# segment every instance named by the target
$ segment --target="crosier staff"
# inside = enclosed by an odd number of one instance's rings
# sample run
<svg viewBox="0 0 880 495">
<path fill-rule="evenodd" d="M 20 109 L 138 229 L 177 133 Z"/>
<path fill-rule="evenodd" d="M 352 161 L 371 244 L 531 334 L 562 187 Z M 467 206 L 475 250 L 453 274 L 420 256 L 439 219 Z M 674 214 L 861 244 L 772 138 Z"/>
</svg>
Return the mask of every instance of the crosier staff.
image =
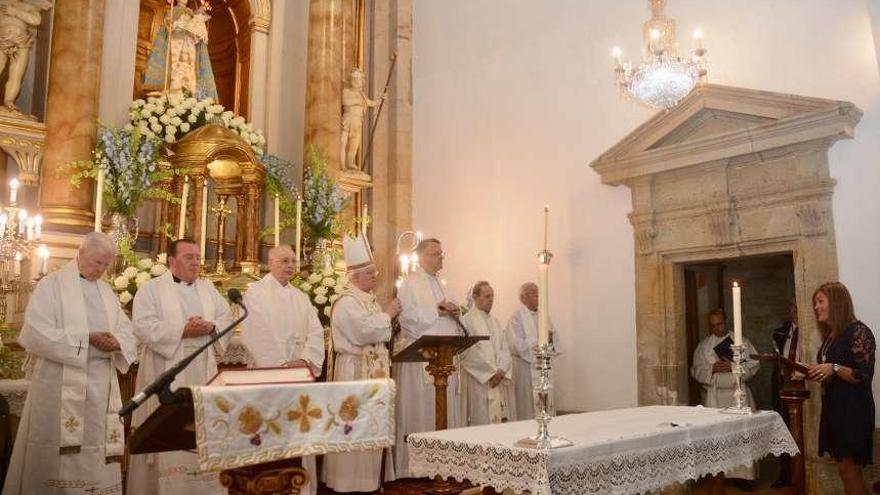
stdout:
<svg viewBox="0 0 880 495">
<path fill-rule="evenodd" d="M 395 50 L 391 58 L 391 62 L 382 95 L 384 96 L 381 99 L 376 112 L 376 116 L 370 128 L 370 135 L 364 155 L 364 164 L 369 156 L 370 158 L 376 128 L 384 106 L 385 100 L 385 96 L 387 96 L 388 91 L 393 73 L 396 66 L 396 62 L 398 55 Z"/>
</svg>

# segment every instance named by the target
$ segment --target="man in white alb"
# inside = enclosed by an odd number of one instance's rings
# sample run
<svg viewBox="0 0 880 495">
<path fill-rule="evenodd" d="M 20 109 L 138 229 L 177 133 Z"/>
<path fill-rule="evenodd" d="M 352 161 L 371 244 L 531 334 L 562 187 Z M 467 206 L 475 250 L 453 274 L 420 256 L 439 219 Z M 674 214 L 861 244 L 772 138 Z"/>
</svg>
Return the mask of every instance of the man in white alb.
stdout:
<svg viewBox="0 0 880 495">
<path fill-rule="evenodd" d="M 733 343 L 733 333 L 726 328 L 726 312 L 721 308 L 717 308 L 707 313 L 710 332 L 698 345 L 694 352 L 691 376 L 701 384 L 702 405 L 715 408 L 724 408 L 734 405 L 735 380 L 732 370 L 732 351 L 729 345 Z M 742 364 L 744 371 L 743 380 L 748 406 L 755 408 L 754 398 L 747 383 L 758 371 L 760 364 L 757 360 L 747 359 Z M 754 467 L 750 465 L 728 471 L 724 474 L 729 478 L 736 478 L 746 480 L 754 480 Z M 747 357 L 757 352 L 749 340 L 743 338 L 744 351 L 743 355 Z"/>
<path fill-rule="evenodd" d="M 536 284 L 531 282 L 526 282 L 519 288 L 519 299 L 522 305 L 511 315 L 507 325 L 508 340 L 513 361 L 513 383 L 515 390 L 516 413 L 515 420 L 525 420 L 534 418 L 534 405 L 532 380 L 534 375 L 534 353 L 533 348 L 537 345 L 538 333 L 538 288 Z M 560 348 L 558 335 L 551 321 L 549 330 L 550 342 L 558 354 Z"/>
<path fill-rule="evenodd" d="M 400 313 L 401 305 L 398 299 L 394 298 L 382 307 L 376 300 L 373 290 L 376 286 L 378 271 L 374 263 L 369 245 L 361 234 L 357 239 L 347 237 L 342 240 L 350 285 L 332 305 L 331 324 L 335 354 L 334 381 L 347 381 L 389 377 L 390 362 L 386 345 L 392 335 L 392 319 Z M 324 457 L 324 480 L 327 486 L 336 492 L 372 492 L 379 489 L 382 451 L 335 454 L 329 454 Z M 387 456 L 385 481 L 394 480 L 391 458 Z"/>
<path fill-rule="evenodd" d="M 443 285 L 437 275 L 443 267 L 443 251 L 439 240 L 431 238 L 422 240 L 416 248 L 419 268 L 407 277 L 397 292 L 403 307 L 399 319 L 401 331 L 394 343 L 395 352 L 402 350 L 423 335 L 463 335 L 455 321 L 459 313 L 459 307 L 447 298 Z M 406 435 L 418 432 L 433 431 L 435 427 L 435 393 L 432 379 L 425 370 L 426 363 L 397 363 L 392 366 L 398 387 L 397 402 L 397 434 L 395 449 L 395 475 L 399 478 L 411 477 L 408 466 L 408 451 L 405 440 Z M 463 427 L 457 372 L 449 377 L 447 390 L 448 428 Z"/>
<path fill-rule="evenodd" d="M 324 359 L 324 331 L 315 308 L 304 293 L 289 283 L 295 272 L 295 255 L 289 245 L 278 245 L 269 250 L 269 273 L 260 280 L 252 284 L 244 294 L 244 302 L 251 314 L 242 324 L 242 341 L 254 359 L 256 367 L 308 366 L 314 375 L 320 374 Z M 304 469 L 309 473 L 309 479 L 302 489 L 302 493 L 315 495 L 317 489 L 315 456 L 304 456 L 302 460 Z"/>
<path fill-rule="evenodd" d="M 512 360 L 505 331 L 498 320 L 490 315 L 494 300 L 494 290 L 488 282 L 480 281 L 475 284 L 471 291 L 470 297 L 473 301 L 473 307 L 461 318 L 471 336 L 490 336 L 489 340 L 481 341 L 462 352 L 461 358 L 464 413 L 468 426 L 505 422 L 515 417 L 515 397 L 512 378 Z"/>
<path fill-rule="evenodd" d="M 28 304 L 18 341 L 29 354 L 27 365 L 30 383 L 3 492 L 10 495 L 39 494 L 122 493 L 120 461 L 124 452 L 123 424 L 116 412 L 122 407 L 116 371 L 125 372 L 136 357 L 137 348 L 129 320 L 122 310 L 112 289 L 100 278 L 116 256 L 116 244 L 103 233 L 94 232 L 86 235 L 81 244 L 76 258 L 38 283 Z"/>
<path fill-rule="evenodd" d="M 169 271 L 145 284 L 138 290 L 133 303 L 134 332 L 142 345 L 136 392 L 139 392 L 162 373 L 208 341 L 212 334 L 223 330 L 233 321 L 228 303 L 210 281 L 198 278 L 200 263 L 199 247 L 192 240 L 180 239 L 171 243 L 168 252 Z M 127 484 L 127 493 L 143 495 L 159 494 L 165 495 L 221 494 L 227 492 L 218 482 L 218 472 L 199 472 L 196 453 L 175 451 L 156 454 L 132 455 Z M 225 352 L 230 334 L 226 336 L 196 358 L 175 379 L 171 389 L 191 385 L 203 385 L 218 372 L 214 351 Z M 159 405 L 157 397 L 152 397 L 133 412 L 132 425 L 136 427 L 144 422 Z"/>
</svg>

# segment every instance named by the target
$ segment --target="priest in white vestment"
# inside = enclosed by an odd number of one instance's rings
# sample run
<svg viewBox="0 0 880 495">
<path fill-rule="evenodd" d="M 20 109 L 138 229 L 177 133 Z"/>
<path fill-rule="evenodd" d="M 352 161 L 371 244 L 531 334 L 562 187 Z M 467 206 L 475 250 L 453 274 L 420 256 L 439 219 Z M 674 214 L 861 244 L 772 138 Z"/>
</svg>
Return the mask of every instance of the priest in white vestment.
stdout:
<svg viewBox="0 0 880 495">
<path fill-rule="evenodd" d="M 534 348 L 537 344 L 538 335 L 538 286 L 532 282 L 526 282 L 519 288 L 519 299 L 522 305 L 511 315 L 507 325 L 507 335 L 513 362 L 513 384 L 515 391 L 516 410 L 512 420 L 526 420 L 534 418 L 534 402 L 533 379 L 536 373 L 534 369 Z M 551 344 L 556 352 L 560 351 L 558 334 L 551 321 L 549 334 Z"/>
<path fill-rule="evenodd" d="M 180 239 L 171 243 L 168 253 L 169 271 L 145 284 L 138 290 L 133 303 L 133 318 L 134 332 L 142 345 L 136 387 L 136 392 L 140 392 L 162 373 L 208 341 L 214 332 L 220 332 L 232 323 L 232 317 L 229 305 L 209 280 L 198 278 L 200 263 L 199 247 L 192 240 Z M 175 451 L 155 454 L 132 454 L 127 483 L 127 494 L 160 495 L 226 494 L 226 490 L 219 484 L 219 475 L 215 472 L 199 472 L 196 453 Z M 188 385 L 203 385 L 218 372 L 214 351 L 224 353 L 231 335 L 226 336 L 193 360 L 176 378 L 171 386 L 172 390 Z M 159 405 L 158 397 L 153 396 L 133 413 L 132 426 L 136 427 L 144 422 Z"/>
<path fill-rule="evenodd" d="M 347 237 L 342 240 L 350 285 L 333 304 L 331 314 L 331 324 L 335 357 L 333 381 L 350 381 L 389 377 L 390 361 L 386 345 L 392 336 L 392 319 L 401 312 L 401 303 L 396 297 L 383 306 L 378 303 L 373 291 L 376 285 L 378 271 L 374 263 L 369 245 L 362 235 L 355 239 Z M 383 453 L 380 449 L 374 451 L 332 454 L 324 455 L 324 480 L 327 486 L 336 492 L 372 492 L 380 489 L 380 473 Z M 392 481 L 394 477 L 391 456 L 387 455 L 384 481 Z"/>
<path fill-rule="evenodd" d="M 117 413 L 121 406 L 117 370 L 124 373 L 136 358 L 137 347 L 129 320 L 122 310 L 114 291 L 100 278 L 116 256 L 116 244 L 103 233 L 93 232 L 84 237 L 76 258 L 38 283 L 29 301 L 18 341 L 28 353 L 26 369 L 30 383 L 3 492 L 10 495 L 48 494 L 122 493 L 120 463 L 124 451 L 123 424 Z"/>
<path fill-rule="evenodd" d="M 241 335 L 242 341 L 254 359 L 254 366 L 261 367 L 307 366 L 315 376 L 320 374 L 325 355 L 324 331 L 315 308 L 305 294 L 289 283 L 295 272 L 296 256 L 289 245 L 279 245 L 270 249 L 268 257 L 269 273 L 249 287 L 244 295 L 244 302 L 250 313 L 248 318 L 243 321 Z M 301 461 L 310 478 L 302 489 L 302 493 L 315 495 L 317 489 L 315 456 L 304 456 Z"/>
<path fill-rule="evenodd" d="M 515 417 L 516 404 L 512 378 L 512 359 L 507 340 L 506 332 L 497 319 L 490 315 L 494 300 L 494 290 L 488 282 L 480 281 L 475 284 L 471 291 L 470 297 L 474 303 L 471 309 L 462 317 L 462 321 L 467 328 L 471 336 L 488 336 L 489 340 L 481 341 L 461 353 L 463 399 L 464 411 L 467 426 L 473 426 L 505 422 Z"/>
<path fill-rule="evenodd" d="M 394 341 L 394 352 L 400 351 L 423 335 L 463 335 L 454 319 L 459 315 L 459 307 L 448 299 L 438 275 L 443 266 L 443 253 L 440 241 L 436 239 L 425 239 L 420 242 L 416 249 L 419 267 L 403 281 L 398 291 L 402 306 L 400 317 L 401 332 Z M 398 385 L 397 404 L 397 430 L 395 450 L 395 475 L 399 478 L 411 477 L 408 467 L 408 451 L 405 440 L 407 434 L 435 430 L 435 412 L 433 380 L 425 370 L 426 363 L 394 363 L 393 374 Z M 462 427 L 458 372 L 449 375 L 447 388 L 448 428 Z"/>
<path fill-rule="evenodd" d="M 718 308 L 709 312 L 708 317 L 710 334 L 699 343 L 694 353 L 691 375 L 701 386 L 701 404 L 707 407 L 720 408 L 731 407 L 734 403 L 735 378 L 732 372 L 732 356 L 727 353 L 730 349 L 727 341 L 733 342 L 733 334 L 726 328 L 726 314 L 723 309 Z M 755 402 L 747 382 L 756 374 L 760 365 L 759 361 L 748 359 L 742 363 L 744 371 L 743 380 L 748 406 L 755 410 Z M 753 466 L 749 466 L 726 472 L 726 477 L 750 480 L 755 479 Z M 742 356 L 747 357 L 757 352 L 751 342 L 743 338 L 744 351 Z"/>
</svg>

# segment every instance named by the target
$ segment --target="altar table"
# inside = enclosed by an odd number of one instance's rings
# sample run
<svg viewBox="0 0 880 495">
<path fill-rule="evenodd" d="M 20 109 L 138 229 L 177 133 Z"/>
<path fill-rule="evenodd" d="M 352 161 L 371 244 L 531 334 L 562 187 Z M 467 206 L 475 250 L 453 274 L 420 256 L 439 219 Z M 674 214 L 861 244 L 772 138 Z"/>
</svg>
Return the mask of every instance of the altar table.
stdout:
<svg viewBox="0 0 880 495">
<path fill-rule="evenodd" d="M 536 434 L 536 424 L 533 420 L 408 435 L 410 469 L 415 476 L 453 478 L 492 487 L 499 492 L 509 488 L 516 492 L 529 492 L 534 495 L 627 494 L 642 493 L 729 470 L 738 466 L 752 463 L 768 455 L 796 454 L 800 451 L 779 414 L 773 411 L 758 411 L 750 415 L 729 415 L 712 408 L 664 406 L 643 407 L 557 416 L 550 424 L 551 435 L 566 437 L 574 446 L 550 450 L 539 450 L 515 447 L 516 440 Z"/>
</svg>

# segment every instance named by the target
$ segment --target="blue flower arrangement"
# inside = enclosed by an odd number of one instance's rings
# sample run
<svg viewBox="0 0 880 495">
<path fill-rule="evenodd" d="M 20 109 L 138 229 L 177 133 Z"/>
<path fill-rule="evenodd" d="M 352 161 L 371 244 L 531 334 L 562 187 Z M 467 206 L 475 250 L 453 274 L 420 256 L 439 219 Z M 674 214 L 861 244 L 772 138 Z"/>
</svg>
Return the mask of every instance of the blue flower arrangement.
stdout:
<svg viewBox="0 0 880 495">
<path fill-rule="evenodd" d="M 310 164 L 305 173 L 304 184 L 303 224 L 310 239 L 314 241 L 318 239 L 331 239 L 341 225 L 337 218 L 338 214 L 348 206 L 351 198 L 340 192 L 336 183 L 327 171 L 326 157 L 317 147 L 313 146 L 310 150 Z"/>
</svg>

